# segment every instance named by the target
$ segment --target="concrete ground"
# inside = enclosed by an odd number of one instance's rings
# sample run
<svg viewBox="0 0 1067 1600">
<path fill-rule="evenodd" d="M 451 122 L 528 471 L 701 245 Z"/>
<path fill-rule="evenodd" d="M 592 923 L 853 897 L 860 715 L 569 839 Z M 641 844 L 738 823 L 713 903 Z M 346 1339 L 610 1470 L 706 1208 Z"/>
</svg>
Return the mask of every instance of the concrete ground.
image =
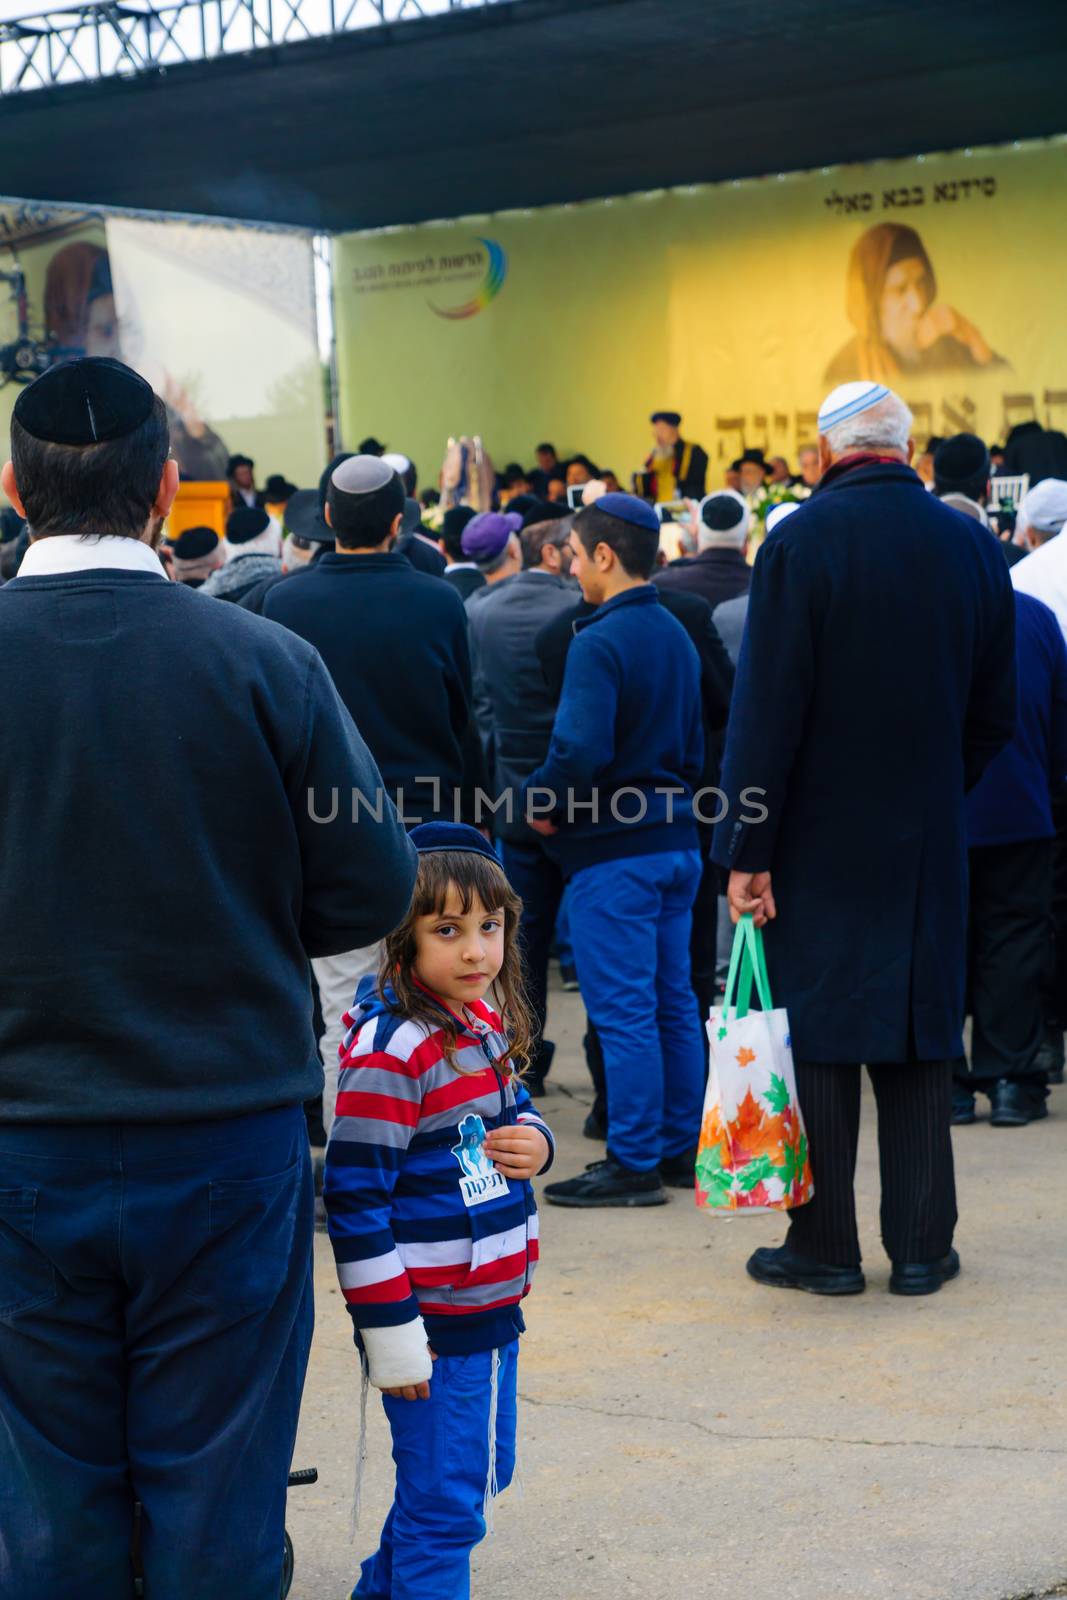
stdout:
<svg viewBox="0 0 1067 1600">
<path fill-rule="evenodd" d="M 520 1451 L 524 1484 L 499 1500 L 495 1535 L 474 1555 L 474 1600 L 675 1600 L 682 1595 L 773 1595 L 775 1600 L 1004 1600 L 1066 1592 L 1067 1568 L 1067 1090 L 1059 1088 L 1048 1121 L 1022 1130 L 994 1130 L 986 1122 L 955 1131 L 963 1275 L 938 1295 L 916 1301 L 890 1297 L 878 1232 L 874 1106 L 866 1093 L 858 1191 L 868 1290 L 862 1297 L 837 1301 L 761 1288 L 746 1277 L 743 1262 L 755 1246 L 780 1242 L 784 1225 L 774 1218 L 711 1219 L 680 1193 L 666 1207 L 634 1212 L 542 1210 L 542 1264 L 529 1302 L 520 1376 Z M 347 1539 L 358 1409 L 357 1362 L 326 1239 L 318 1238 L 318 1320 L 295 1466 L 317 1465 L 319 1484 L 292 1492 L 288 1522 L 297 1550 L 293 1600 L 346 1597 L 390 1502 L 391 1474 L 387 1428 L 373 1393 L 363 1520 L 354 1546 Z M 577 996 L 554 994 L 550 1032 L 559 1046 L 544 1112 L 558 1136 L 556 1175 L 569 1175 L 601 1152 L 579 1136 L 590 1095 L 579 1048 L 583 1014 Z"/>
</svg>

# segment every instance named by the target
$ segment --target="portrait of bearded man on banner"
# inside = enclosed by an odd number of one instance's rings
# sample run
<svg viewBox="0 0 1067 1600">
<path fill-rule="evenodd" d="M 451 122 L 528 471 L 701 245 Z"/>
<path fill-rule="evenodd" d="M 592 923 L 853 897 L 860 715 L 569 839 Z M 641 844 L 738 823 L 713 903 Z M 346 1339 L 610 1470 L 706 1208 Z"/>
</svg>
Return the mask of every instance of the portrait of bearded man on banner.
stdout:
<svg viewBox="0 0 1067 1600">
<path fill-rule="evenodd" d="M 950 305 L 937 302 L 937 286 L 933 266 L 917 230 L 903 224 L 881 223 L 865 231 L 853 246 L 846 277 L 846 312 L 856 332 L 831 361 L 824 374 L 827 385 L 862 379 L 891 384 L 909 375 L 988 368 L 1009 364 L 993 350 L 976 326 Z"/>
<path fill-rule="evenodd" d="M 73 354 L 116 358 L 142 371 L 143 333 L 138 319 L 129 315 L 120 319 L 116 306 L 109 255 L 104 247 L 83 239 L 63 245 L 48 262 L 44 291 L 45 331 L 62 347 Z M 153 385 L 166 403 L 173 455 L 184 479 L 215 482 L 227 476 L 228 447 L 200 416 L 185 389 L 168 373 L 156 370 L 150 374 Z"/>
</svg>

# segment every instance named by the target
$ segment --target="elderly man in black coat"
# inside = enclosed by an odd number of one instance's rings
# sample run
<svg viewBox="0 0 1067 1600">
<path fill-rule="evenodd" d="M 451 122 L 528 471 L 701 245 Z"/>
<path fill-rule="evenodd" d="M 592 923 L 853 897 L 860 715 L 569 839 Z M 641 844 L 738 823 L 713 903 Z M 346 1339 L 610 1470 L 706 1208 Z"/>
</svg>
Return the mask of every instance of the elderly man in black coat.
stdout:
<svg viewBox="0 0 1067 1600">
<path fill-rule="evenodd" d="M 761 1282 L 835 1295 L 863 1290 L 853 1191 L 860 1108 L 860 1064 L 868 1064 L 878 1105 L 882 1187 L 882 1238 L 892 1262 L 891 1291 L 910 1294 L 932 1293 L 960 1269 L 952 1243 L 956 1212 L 950 1125 L 953 1059 L 962 1055 L 967 897 L 965 793 L 1012 734 L 1015 715 L 1014 616 L 1008 571 L 995 539 L 982 526 L 939 503 L 911 469 L 911 415 L 882 384 L 847 384 L 832 393 L 819 413 L 823 480 L 811 499 L 769 535 L 757 559 L 729 726 L 723 780 L 730 809 L 717 831 L 713 855 L 730 870 L 731 911 L 767 925 L 767 954 L 776 999 L 788 1009 L 799 1096 L 812 1148 L 816 1198 L 793 1214 L 786 1245 L 754 1254 L 748 1271 Z"/>
</svg>

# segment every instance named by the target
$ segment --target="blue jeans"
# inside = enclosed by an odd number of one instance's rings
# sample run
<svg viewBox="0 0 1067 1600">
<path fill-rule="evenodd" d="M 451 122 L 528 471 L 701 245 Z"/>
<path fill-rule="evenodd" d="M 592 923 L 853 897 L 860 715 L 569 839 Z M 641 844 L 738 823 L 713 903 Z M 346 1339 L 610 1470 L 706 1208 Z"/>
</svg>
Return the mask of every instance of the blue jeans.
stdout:
<svg viewBox="0 0 1067 1600">
<path fill-rule="evenodd" d="M 163 1125 L 0 1125 L 0 1595 L 17 1597 L 70 1595 L 78 1600 L 129 1600 L 133 1593 L 130 1553 L 134 1501 L 143 1503 L 142 1556 L 148 1600 L 279 1600 L 286 1492 L 313 1319 L 311 1264 L 314 1206 L 308 1143 L 301 1106 L 220 1121 Z"/>
<path fill-rule="evenodd" d="M 690 943 L 692 908 L 701 876 L 701 856 L 694 850 L 621 858 L 578 870 L 569 881 L 571 930 L 582 997 L 602 1044 L 607 1084 L 609 1153 L 621 1164 L 636 1171 L 651 1171 L 664 1159 L 694 1150 L 699 1136 L 705 1077 L 705 1058 L 697 1003 L 690 981 Z"/>
<path fill-rule="evenodd" d="M 468 1356 L 440 1357 L 434 1364 L 429 1400 L 412 1401 L 382 1397 L 392 1433 L 396 1480 L 394 1503 L 383 1528 L 377 1553 L 364 1562 L 352 1600 L 470 1600 L 470 1552 L 485 1535 L 483 1504 L 488 1476 L 492 1351 Z M 500 1493 L 510 1484 L 515 1463 L 517 1340 L 499 1350 L 496 1479 Z"/>
</svg>

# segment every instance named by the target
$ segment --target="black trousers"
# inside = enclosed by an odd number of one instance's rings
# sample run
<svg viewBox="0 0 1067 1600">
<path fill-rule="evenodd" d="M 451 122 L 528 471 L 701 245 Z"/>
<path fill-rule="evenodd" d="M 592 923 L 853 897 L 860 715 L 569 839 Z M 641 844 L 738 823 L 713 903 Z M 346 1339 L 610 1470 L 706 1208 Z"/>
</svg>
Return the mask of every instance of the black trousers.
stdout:
<svg viewBox="0 0 1067 1600">
<path fill-rule="evenodd" d="M 969 1089 L 988 1088 L 1001 1078 L 1044 1085 L 1044 1074 L 1034 1070 L 1044 1031 L 1043 999 L 1052 959 L 1051 930 L 1053 840 L 1033 840 L 1010 844 L 973 848 L 970 853 L 969 954 L 969 1010 L 973 1020 L 970 1070 L 958 1069 L 957 1080 Z"/>
<path fill-rule="evenodd" d="M 1067 796 L 1057 795 L 1053 802 L 1053 819 L 1057 830 L 1053 846 L 1052 869 L 1052 918 L 1054 955 L 1049 965 L 1046 981 L 1046 1003 L 1045 1012 L 1047 1022 L 1061 1031 L 1067 1031 Z"/>
<path fill-rule="evenodd" d="M 564 888 L 561 870 L 550 849 L 531 833 L 532 843 L 517 843 L 506 839 L 503 844 L 503 865 L 510 883 L 524 904 L 519 934 L 523 957 L 527 990 L 537 1024 L 537 1034 L 531 1066 L 531 1077 L 542 1082 L 550 1068 L 556 1046 L 544 1037 L 547 1013 L 547 990 L 549 954 Z"/>
<path fill-rule="evenodd" d="M 701 878 L 693 908 L 693 921 L 690 945 L 691 983 L 697 1000 L 706 1057 L 708 1044 L 704 1027 L 716 995 L 717 973 L 718 902 L 723 869 L 705 857 Z"/>
<path fill-rule="evenodd" d="M 894 1262 L 938 1261 L 949 1252 L 957 1218 L 951 1125 L 953 1062 L 911 1062 L 868 1066 L 877 1102 L 881 1185 L 881 1232 L 887 1253 Z M 861 1258 L 855 1211 L 854 1182 L 860 1121 L 861 1070 L 860 1065 L 799 1061 L 795 1062 L 798 1096 L 808 1134 L 814 1178 L 814 1200 L 792 1213 L 787 1243 L 795 1250 L 828 1265 L 856 1267 Z"/>
</svg>

